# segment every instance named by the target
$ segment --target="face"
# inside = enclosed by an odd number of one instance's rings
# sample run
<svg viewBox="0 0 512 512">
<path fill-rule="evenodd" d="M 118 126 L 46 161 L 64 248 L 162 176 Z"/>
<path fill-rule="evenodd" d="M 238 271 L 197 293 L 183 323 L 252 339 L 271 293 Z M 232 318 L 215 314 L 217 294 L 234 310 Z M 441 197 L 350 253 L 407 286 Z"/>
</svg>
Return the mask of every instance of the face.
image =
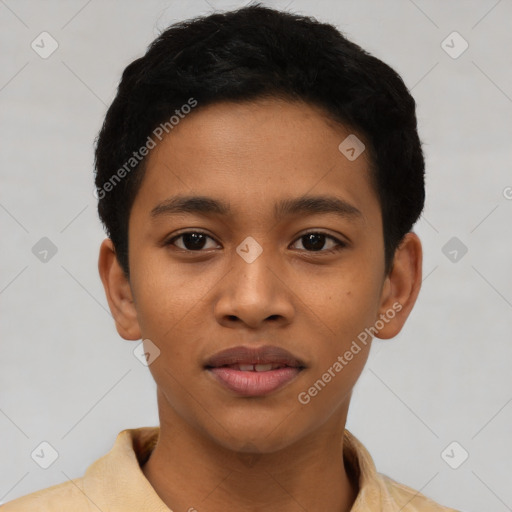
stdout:
<svg viewBox="0 0 512 512">
<path fill-rule="evenodd" d="M 272 452 L 340 423 L 346 416 L 351 391 L 363 368 L 371 344 L 366 329 L 385 324 L 383 337 L 395 335 L 405 319 L 399 312 L 391 275 L 385 275 L 383 230 L 379 201 L 371 183 L 366 151 L 351 161 L 337 147 L 351 132 L 327 120 L 321 111 L 311 106 L 276 99 L 241 104 L 221 103 L 198 110 L 186 117 L 149 155 L 144 179 L 132 208 L 129 226 L 130 282 L 132 316 L 115 313 L 119 332 L 126 338 L 152 340 L 146 350 L 160 349 L 160 355 L 148 366 L 158 386 L 161 422 L 173 420 L 229 449 L 242 450 L 249 443 L 261 452 Z M 219 353 L 236 347 L 246 349 L 235 353 L 234 359 L 216 358 Z M 394 306 L 393 319 L 383 323 L 382 318 Z M 256 368 L 237 365 L 242 364 L 262 363 Z"/>
</svg>

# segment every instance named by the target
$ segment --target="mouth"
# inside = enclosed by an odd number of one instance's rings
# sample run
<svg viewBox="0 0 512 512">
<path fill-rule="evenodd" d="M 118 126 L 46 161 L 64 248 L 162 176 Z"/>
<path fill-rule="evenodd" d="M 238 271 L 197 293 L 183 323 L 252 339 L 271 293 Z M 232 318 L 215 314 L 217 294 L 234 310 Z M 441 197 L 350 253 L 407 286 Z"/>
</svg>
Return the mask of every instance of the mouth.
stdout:
<svg viewBox="0 0 512 512">
<path fill-rule="evenodd" d="M 263 396 L 282 388 L 296 378 L 298 374 L 306 368 L 305 363 L 280 347 L 267 346 L 256 349 L 241 346 L 221 351 L 208 360 L 204 366 L 205 370 L 222 386 L 241 396 Z"/>
</svg>

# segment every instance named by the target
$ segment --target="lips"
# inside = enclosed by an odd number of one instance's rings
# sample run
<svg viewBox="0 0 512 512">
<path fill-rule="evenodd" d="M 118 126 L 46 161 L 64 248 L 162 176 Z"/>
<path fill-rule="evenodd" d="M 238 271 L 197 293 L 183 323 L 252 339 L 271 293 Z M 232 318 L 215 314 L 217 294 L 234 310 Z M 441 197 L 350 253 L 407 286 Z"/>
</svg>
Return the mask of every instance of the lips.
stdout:
<svg viewBox="0 0 512 512">
<path fill-rule="evenodd" d="M 266 346 L 258 348 L 252 348 L 240 346 L 221 351 L 206 361 L 205 367 L 210 368 L 225 366 L 239 365 L 245 365 L 260 366 L 269 364 L 278 367 L 304 368 L 305 364 L 285 349 L 275 346 Z M 260 369 L 255 371 L 266 371 Z"/>
<path fill-rule="evenodd" d="M 251 348 L 240 346 L 219 352 L 209 359 L 204 366 L 210 375 L 219 383 L 231 391 L 243 396 L 262 396 L 282 388 L 296 377 L 306 366 L 304 362 L 284 349 L 274 346 L 268 346 L 257 348 Z"/>
<path fill-rule="evenodd" d="M 277 369 L 285 367 L 285 365 L 278 363 L 267 363 L 265 364 L 237 364 L 227 365 L 226 367 L 240 371 L 250 371 L 263 372 Z"/>
</svg>

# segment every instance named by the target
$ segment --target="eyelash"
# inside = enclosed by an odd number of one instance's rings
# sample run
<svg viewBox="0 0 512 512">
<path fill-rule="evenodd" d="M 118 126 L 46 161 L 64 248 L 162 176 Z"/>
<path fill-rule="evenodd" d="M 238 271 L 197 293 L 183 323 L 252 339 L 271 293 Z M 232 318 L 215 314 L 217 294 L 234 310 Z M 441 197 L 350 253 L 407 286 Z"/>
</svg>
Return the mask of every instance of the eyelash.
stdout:
<svg viewBox="0 0 512 512">
<path fill-rule="evenodd" d="M 338 245 L 328 250 L 310 251 L 304 249 L 303 251 L 308 253 L 315 254 L 323 253 L 324 254 L 331 254 L 346 248 L 348 244 L 340 240 L 333 236 L 323 232 L 319 231 L 311 231 L 304 233 L 295 239 L 294 243 L 306 236 L 311 234 L 324 235 L 326 239 L 329 239 L 335 242 Z M 215 239 L 206 233 L 202 231 L 193 230 L 195 231 L 187 231 L 174 236 L 165 242 L 164 245 L 174 245 L 174 242 L 179 239 L 188 234 L 201 234 L 214 241 L 218 243 Z M 178 247 L 178 249 L 184 252 L 195 253 L 206 252 L 201 249 L 196 251 L 188 249 L 185 249 Z"/>
</svg>

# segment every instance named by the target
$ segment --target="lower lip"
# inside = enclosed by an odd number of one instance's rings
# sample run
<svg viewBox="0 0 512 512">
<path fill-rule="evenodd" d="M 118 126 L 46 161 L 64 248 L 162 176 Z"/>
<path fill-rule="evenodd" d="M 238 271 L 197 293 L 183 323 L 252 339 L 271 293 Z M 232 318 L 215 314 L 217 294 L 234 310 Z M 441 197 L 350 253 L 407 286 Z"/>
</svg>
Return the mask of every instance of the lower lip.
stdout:
<svg viewBox="0 0 512 512">
<path fill-rule="evenodd" d="M 226 367 L 208 368 L 215 378 L 232 391 L 244 396 L 262 396 L 281 388 L 295 378 L 301 370 L 299 368 L 287 367 L 263 372 L 249 371 L 241 371 Z"/>
</svg>

